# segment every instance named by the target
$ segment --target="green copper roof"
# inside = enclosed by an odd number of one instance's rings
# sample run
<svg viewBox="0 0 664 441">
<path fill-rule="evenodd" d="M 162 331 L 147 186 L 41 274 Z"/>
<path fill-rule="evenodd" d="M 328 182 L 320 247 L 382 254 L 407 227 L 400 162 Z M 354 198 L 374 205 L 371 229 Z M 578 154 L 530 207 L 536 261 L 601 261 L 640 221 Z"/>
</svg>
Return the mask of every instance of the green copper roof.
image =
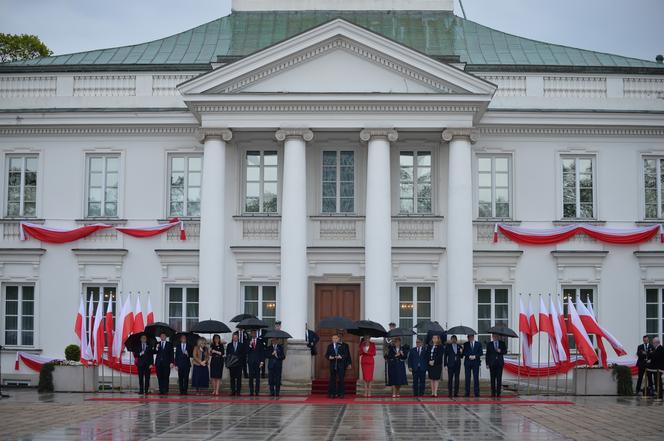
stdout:
<svg viewBox="0 0 664 441">
<path fill-rule="evenodd" d="M 492 29 L 454 15 L 450 12 L 426 11 L 263 11 L 257 12 L 237 12 L 175 35 L 142 44 L 48 57 L 0 65 L 0 71 L 19 70 L 60 70 L 160 68 L 186 69 L 207 67 L 219 57 L 243 57 L 335 18 L 342 18 L 433 57 L 459 57 L 460 61 L 468 63 L 470 69 L 507 69 L 516 66 L 533 69 L 544 66 L 548 69 L 570 70 L 562 68 L 643 71 L 664 68 L 662 64 L 626 57 L 573 48 L 526 39 Z"/>
</svg>

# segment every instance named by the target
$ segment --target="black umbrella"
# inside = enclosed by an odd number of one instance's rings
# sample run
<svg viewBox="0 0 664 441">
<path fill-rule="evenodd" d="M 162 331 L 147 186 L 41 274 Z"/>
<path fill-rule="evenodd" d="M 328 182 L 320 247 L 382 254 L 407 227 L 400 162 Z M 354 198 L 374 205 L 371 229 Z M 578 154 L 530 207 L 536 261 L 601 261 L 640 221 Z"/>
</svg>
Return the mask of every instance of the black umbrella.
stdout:
<svg viewBox="0 0 664 441">
<path fill-rule="evenodd" d="M 170 341 L 175 345 L 179 344 L 181 336 L 186 336 L 187 348 L 191 354 L 191 349 L 196 345 L 201 336 L 193 332 L 183 332 L 179 333 L 176 333 L 174 337 Z"/>
<path fill-rule="evenodd" d="M 368 320 L 360 320 L 355 322 L 358 328 L 358 329 L 349 330 L 349 333 L 355 335 L 363 336 L 367 335 L 371 337 L 384 337 L 387 333 L 384 327 L 379 323 Z"/>
<path fill-rule="evenodd" d="M 147 343 L 149 347 L 154 347 L 157 343 L 155 338 L 149 335 L 144 332 L 139 332 L 141 333 L 136 333 L 132 334 L 125 340 L 124 344 L 128 351 L 132 352 L 136 352 L 140 351 L 141 347 L 141 337 L 147 334 L 148 340 L 147 338 Z"/>
<path fill-rule="evenodd" d="M 274 329 L 276 330 L 270 330 L 266 332 L 263 336 L 263 337 L 267 338 L 271 338 L 288 339 L 293 337 L 288 333 L 284 331 Z"/>
<path fill-rule="evenodd" d="M 388 338 L 401 337 L 409 337 L 416 334 L 415 332 L 410 329 L 402 328 L 395 328 L 387 332 L 387 336 Z"/>
<path fill-rule="evenodd" d="M 446 332 L 443 327 L 436 321 L 423 321 L 418 323 L 413 327 L 418 329 L 419 333 L 426 333 L 431 332 L 435 334 L 439 334 L 441 335 Z"/>
<path fill-rule="evenodd" d="M 230 321 L 232 323 L 238 323 L 248 318 L 257 318 L 256 316 L 251 314 L 243 313 L 244 314 L 239 314 L 233 317 Z"/>
<path fill-rule="evenodd" d="M 457 334 L 458 335 L 475 335 L 476 331 L 469 327 L 460 325 L 461 326 L 456 326 L 451 328 L 447 330 L 447 333 L 451 335 Z"/>
<path fill-rule="evenodd" d="M 513 330 L 505 326 L 495 326 L 488 329 L 486 333 L 509 337 L 512 338 L 518 338 L 518 337 L 517 333 Z"/>
<path fill-rule="evenodd" d="M 160 336 L 161 333 L 165 333 L 169 338 L 176 334 L 176 330 L 170 327 L 167 323 L 161 322 L 156 322 L 148 325 L 144 328 L 144 332 L 149 336 L 156 337 Z"/>
<path fill-rule="evenodd" d="M 324 317 L 319 323 L 318 328 L 333 329 L 353 330 L 357 330 L 358 328 L 357 324 L 353 321 L 347 318 L 338 316 Z"/>
<path fill-rule="evenodd" d="M 209 334 L 220 333 L 228 333 L 232 332 L 230 328 L 227 325 L 220 321 L 212 320 L 205 320 L 197 323 L 192 326 L 191 331 L 197 333 Z"/>
<path fill-rule="evenodd" d="M 238 323 L 237 328 L 244 329 L 256 329 L 267 328 L 270 326 L 265 322 L 256 318 L 247 318 Z"/>
</svg>

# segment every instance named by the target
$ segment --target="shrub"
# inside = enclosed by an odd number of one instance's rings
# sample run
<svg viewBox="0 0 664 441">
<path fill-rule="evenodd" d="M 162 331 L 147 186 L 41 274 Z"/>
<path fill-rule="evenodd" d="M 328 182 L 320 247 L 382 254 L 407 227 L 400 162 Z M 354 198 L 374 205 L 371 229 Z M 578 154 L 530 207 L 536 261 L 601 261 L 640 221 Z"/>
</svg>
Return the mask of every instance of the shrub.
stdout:
<svg viewBox="0 0 664 441">
<path fill-rule="evenodd" d="M 40 370 L 38 389 L 38 393 L 48 393 L 54 391 L 53 377 L 52 373 L 54 369 L 53 364 L 49 363 L 45 363 Z"/>
<path fill-rule="evenodd" d="M 617 364 L 612 366 L 612 374 L 613 378 L 617 380 L 617 394 L 621 396 L 629 396 L 633 395 L 633 387 L 631 370 L 628 366 L 618 365 Z"/>
<path fill-rule="evenodd" d="M 76 362 L 80 361 L 81 351 L 79 346 L 74 344 L 71 344 L 66 347 L 64 353 L 65 351 L 65 356 L 66 360 L 71 361 L 76 361 Z"/>
</svg>

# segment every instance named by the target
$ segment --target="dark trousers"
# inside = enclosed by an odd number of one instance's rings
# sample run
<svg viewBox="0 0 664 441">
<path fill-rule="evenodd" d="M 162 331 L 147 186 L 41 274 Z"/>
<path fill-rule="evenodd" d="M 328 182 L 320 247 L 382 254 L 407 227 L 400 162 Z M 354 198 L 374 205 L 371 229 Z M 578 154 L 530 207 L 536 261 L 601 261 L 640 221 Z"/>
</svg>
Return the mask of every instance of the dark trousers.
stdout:
<svg viewBox="0 0 664 441">
<path fill-rule="evenodd" d="M 491 396 L 501 396 L 502 383 L 503 365 L 498 366 L 494 366 L 490 367 Z"/>
<path fill-rule="evenodd" d="M 453 395 L 458 397 L 459 387 L 460 364 L 455 365 L 457 366 L 451 367 L 448 366 L 448 393 L 451 397 Z"/>
<path fill-rule="evenodd" d="M 344 385 L 345 367 L 338 366 L 340 367 L 338 369 L 330 368 L 330 375 L 328 387 L 328 396 L 331 397 L 336 397 L 334 396 L 343 397 L 344 395 Z"/>
<path fill-rule="evenodd" d="M 281 381 L 282 373 L 282 366 L 276 366 L 271 369 L 269 369 L 268 374 L 269 387 L 271 396 L 279 396 L 280 392 Z"/>
<path fill-rule="evenodd" d="M 170 364 L 166 363 L 166 364 L 161 363 L 156 365 L 156 373 L 158 381 L 160 394 L 167 394 L 169 389 Z"/>
<path fill-rule="evenodd" d="M 663 398 L 664 390 L 663 392 L 662 375 L 662 371 L 658 371 L 650 374 L 653 379 L 654 392 L 654 396 L 659 399 L 661 400 Z"/>
<path fill-rule="evenodd" d="M 147 394 L 149 389 L 150 381 L 150 365 L 139 365 L 138 368 L 139 392 L 139 393 L 143 393 Z"/>
<path fill-rule="evenodd" d="M 413 392 L 414 396 L 423 396 L 424 394 L 426 382 L 426 370 L 412 371 L 413 385 Z"/>
<path fill-rule="evenodd" d="M 190 367 L 185 367 L 187 368 L 180 368 L 178 371 L 178 382 L 179 390 L 181 394 L 187 394 L 189 383 L 189 379 Z"/>
<path fill-rule="evenodd" d="M 260 371 L 260 362 L 254 363 L 248 363 L 249 377 L 249 387 L 250 395 L 258 395 L 260 387 L 260 380 L 261 376 Z"/>
<path fill-rule="evenodd" d="M 475 397 L 479 397 L 480 392 L 479 383 L 479 363 L 469 363 L 464 365 L 465 369 L 465 395 L 469 397 L 470 393 L 471 375 L 473 380 L 473 389 Z"/>
<path fill-rule="evenodd" d="M 229 369 L 230 373 L 230 382 L 231 392 L 233 395 L 237 394 L 238 396 L 241 392 L 242 374 L 242 367 L 234 367 L 236 368 Z"/>
</svg>

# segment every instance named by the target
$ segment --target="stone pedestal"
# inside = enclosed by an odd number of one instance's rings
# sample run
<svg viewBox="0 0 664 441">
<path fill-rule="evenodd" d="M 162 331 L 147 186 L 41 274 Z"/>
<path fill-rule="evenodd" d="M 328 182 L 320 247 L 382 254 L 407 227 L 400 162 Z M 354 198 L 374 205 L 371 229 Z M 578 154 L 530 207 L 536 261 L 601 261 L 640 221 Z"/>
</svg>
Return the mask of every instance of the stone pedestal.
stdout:
<svg viewBox="0 0 664 441">
<path fill-rule="evenodd" d="M 617 380 L 613 378 L 612 369 L 580 368 L 573 369 L 573 389 L 576 395 L 617 395 Z"/>
<path fill-rule="evenodd" d="M 72 366 L 58 366 L 56 365 L 52 374 L 53 376 L 54 392 L 94 392 L 98 390 L 98 371 L 97 367 Z"/>
<path fill-rule="evenodd" d="M 300 382 L 311 384 L 312 367 L 313 359 L 310 350 L 306 345 L 306 341 L 293 339 L 288 341 L 287 348 L 286 358 L 283 365 L 282 379 L 285 381 Z"/>
</svg>

